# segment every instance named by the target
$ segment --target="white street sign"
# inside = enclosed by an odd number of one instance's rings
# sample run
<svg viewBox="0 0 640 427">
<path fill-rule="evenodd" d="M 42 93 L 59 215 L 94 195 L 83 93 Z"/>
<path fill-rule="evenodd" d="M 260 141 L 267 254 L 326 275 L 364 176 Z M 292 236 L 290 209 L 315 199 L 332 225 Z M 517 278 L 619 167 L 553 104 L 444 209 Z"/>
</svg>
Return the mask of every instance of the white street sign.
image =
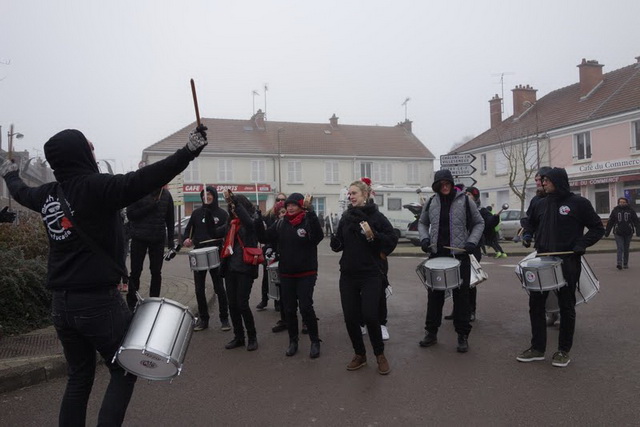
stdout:
<svg viewBox="0 0 640 427">
<path fill-rule="evenodd" d="M 474 186 L 477 182 L 474 178 L 467 176 L 462 176 L 464 177 L 459 177 L 455 179 L 455 183 L 458 184 L 462 184 L 466 187 L 469 187 Z"/>
<path fill-rule="evenodd" d="M 446 169 L 450 170 L 451 174 L 455 176 L 469 176 L 473 174 L 476 170 L 476 168 L 470 165 L 459 165 L 453 166 L 442 167 L 444 168 L 442 169 Z"/>
<path fill-rule="evenodd" d="M 461 165 L 467 165 L 472 163 L 476 158 L 473 154 L 467 153 L 465 154 L 458 154 L 444 155 L 440 156 L 440 164 L 441 168 L 448 168 L 448 166 Z"/>
</svg>

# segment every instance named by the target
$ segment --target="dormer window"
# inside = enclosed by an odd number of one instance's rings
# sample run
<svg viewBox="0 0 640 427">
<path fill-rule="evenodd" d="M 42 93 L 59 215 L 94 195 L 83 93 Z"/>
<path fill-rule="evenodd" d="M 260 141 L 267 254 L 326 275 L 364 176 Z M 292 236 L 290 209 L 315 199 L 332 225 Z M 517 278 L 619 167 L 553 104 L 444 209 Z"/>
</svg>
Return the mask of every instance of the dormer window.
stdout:
<svg viewBox="0 0 640 427">
<path fill-rule="evenodd" d="M 592 155 L 591 146 L 590 136 L 590 132 L 582 132 L 574 135 L 574 160 L 586 160 L 591 159 Z"/>
</svg>

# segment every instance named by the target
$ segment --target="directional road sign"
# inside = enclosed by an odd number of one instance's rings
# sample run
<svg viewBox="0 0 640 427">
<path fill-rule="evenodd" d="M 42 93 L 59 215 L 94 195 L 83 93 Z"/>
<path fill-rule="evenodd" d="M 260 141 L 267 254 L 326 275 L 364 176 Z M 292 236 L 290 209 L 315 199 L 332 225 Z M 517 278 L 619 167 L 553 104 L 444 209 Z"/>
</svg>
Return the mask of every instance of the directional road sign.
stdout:
<svg viewBox="0 0 640 427">
<path fill-rule="evenodd" d="M 442 168 L 448 168 L 448 166 L 461 165 L 468 165 L 472 163 L 476 158 L 473 154 L 467 153 L 465 154 L 458 154 L 444 155 L 440 156 L 440 164 Z"/>
<path fill-rule="evenodd" d="M 473 174 L 476 170 L 476 168 L 471 165 L 458 165 L 454 166 L 447 166 L 443 168 L 446 169 L 450 170 L 451 174 L 455 176 L 469 176 Z"/>
<path fill-rule="evenodd" d="M 455 183 L 458 184 L 462 184 L 466 187 L 469 187 L 474 186 L 477 182 L 474 178 L 467 176 L 462 176 L 464 177 L 459 177 L 455 179 Z"/>
</svg>

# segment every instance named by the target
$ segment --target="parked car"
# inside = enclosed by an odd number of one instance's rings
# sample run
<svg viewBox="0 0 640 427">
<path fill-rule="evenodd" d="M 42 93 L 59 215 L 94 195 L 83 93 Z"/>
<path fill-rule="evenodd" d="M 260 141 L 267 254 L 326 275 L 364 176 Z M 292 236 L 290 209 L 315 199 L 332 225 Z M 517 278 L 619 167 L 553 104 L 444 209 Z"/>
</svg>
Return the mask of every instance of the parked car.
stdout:
<svg viewBox="0 0 640 427">
<path fill-rule="evenodd" d="M 187 217 L 182 218 L 180 222 L 176 221 L 174 225 L 174 240 L 180 240 L 179 237 L 184 231 L 187 225 L 190 218 L 190 216 L 185 216 Z"/>
<path fill-rule="evenodd" d="M 524 214 L 520 210 L 510 209 L 501 211 L 500 216 L 501 221 L 500 224 L 500 239 L 513 240 L 518 234 L 521 228 L 520 221 Z"/>
<path fill-rule="evenodd" d="M 420 246 L 420 242 L 418 228 L 418 224 L 422 209 L 422 205 L 418 203 L 411 203 L 403 205 L 403 208 L 407 209 L 414 215 L 415 219 L 408 226 L 407 232 L 405 237 L 410 240 L 411 243 L 416 246 Z"/>
</svg>

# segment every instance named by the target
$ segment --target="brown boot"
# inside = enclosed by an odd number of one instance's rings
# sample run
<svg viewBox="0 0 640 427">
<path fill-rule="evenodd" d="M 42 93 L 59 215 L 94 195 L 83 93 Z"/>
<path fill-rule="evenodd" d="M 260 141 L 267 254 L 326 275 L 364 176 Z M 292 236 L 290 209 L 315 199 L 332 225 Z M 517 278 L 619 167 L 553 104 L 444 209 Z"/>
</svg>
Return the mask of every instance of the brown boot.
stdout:
<svg viewBox="0 0 640 427">
<path fill-rule="evenodd" d="M 347 365 L 347 370 L 352 371 L 359 369 L 364 366 L 366 365 L 366 355 L 359 355 L 355 354 L 351 362 Z"/>
<path fill-rule="evenodd" d="M 377 356 L 376 357 L 378 365 L 378 372 L 382 375 L 387 375 L 390 371 L 391 369 L 388 361 L 384 355 L 385 354 L 381 354 Z"/>
</svg>

